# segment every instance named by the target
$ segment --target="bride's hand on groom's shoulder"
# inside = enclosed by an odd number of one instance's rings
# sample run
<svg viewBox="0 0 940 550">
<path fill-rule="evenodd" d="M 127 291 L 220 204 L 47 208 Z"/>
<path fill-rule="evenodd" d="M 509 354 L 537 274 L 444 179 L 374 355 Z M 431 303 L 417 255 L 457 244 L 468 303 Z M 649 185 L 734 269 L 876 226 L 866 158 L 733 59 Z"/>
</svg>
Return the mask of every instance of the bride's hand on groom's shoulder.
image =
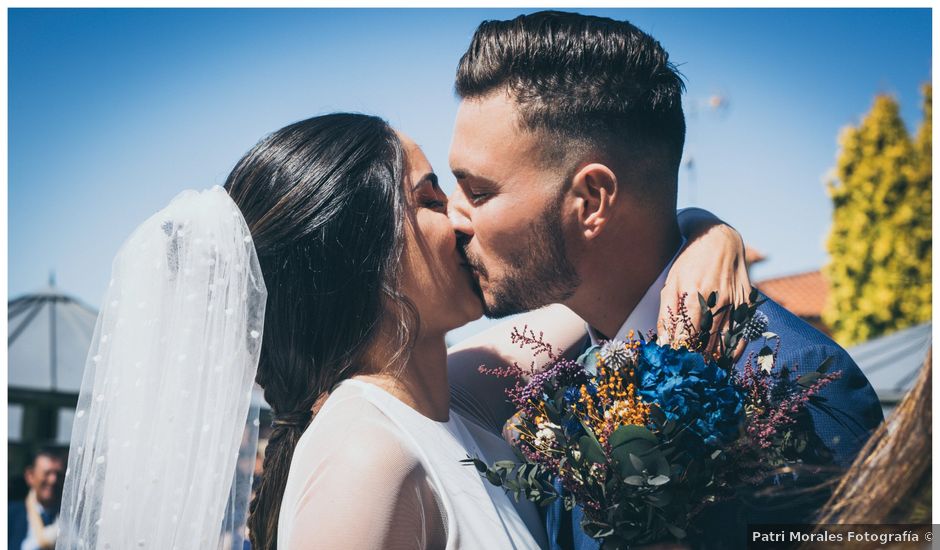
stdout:
<svg viewBox="0 0 940 550">
<path fill-rule="evenodd" d="M 679 215 L 680 227 L 685 237 L 685 243 L 670 269 L 661 296 L 659 317 L 657 329 L 659 337 L 670 340 L 690 336 L 670 334 L 670 319 L 678 310 L 682 295 L 686 296 L 685 304 L 693 327 L 699 327 L 703 312 L 698 299 L 699 294 L 707 297 L 713 292 L 717 292 L 716 310 L 727 304 L 734 306 L 747 302 L 751 287 L 742 237 L 736 230 L 708 212 L 700 209 L 686 209 Z M 716 316 L 712 327 L 713 337 L 710 344 L 712 350 L 717 343 L 717 334 L 724 330 L 729 319 L 727 314 Z M 744 351 L 742 344 L 737 351 L 738 356 Z"/>
</svg>

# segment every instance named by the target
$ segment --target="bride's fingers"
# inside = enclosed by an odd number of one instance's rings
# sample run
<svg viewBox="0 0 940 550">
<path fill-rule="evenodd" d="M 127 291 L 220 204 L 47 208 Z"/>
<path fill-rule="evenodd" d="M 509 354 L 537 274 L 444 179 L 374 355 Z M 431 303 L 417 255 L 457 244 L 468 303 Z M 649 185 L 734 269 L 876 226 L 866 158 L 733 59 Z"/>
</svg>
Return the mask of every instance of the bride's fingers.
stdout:
<svg viewBox="0 0 940 550">
<path fill-rule="evenodd" d="M 739 342 L 735 349 L 733 356 L 733 362 L 737 363 L 739 359 L 743 356 L 743 354 L 747 346 L 747 341 L 742 339 Z"/>
<path fill-rule="evenodd" d="M 701 307 L 697 292 L 691 292 L 686 294 L 685 304 L 691 326 L 693 333 L 698 333 L 701 328 L 701 324 L 704 312 Z M 692 335 L 685 335 L 688 337 Z"/>
<path fill-rule="evenodd" d="M 728 317 L 727 312 L 723 312 L 716 315 L 714 319 L 708 344 L 705 351 L 710 354 L 717 352 L 719 348 L 721 335 L 722 335 L 723 327 Z"/>
</svg>

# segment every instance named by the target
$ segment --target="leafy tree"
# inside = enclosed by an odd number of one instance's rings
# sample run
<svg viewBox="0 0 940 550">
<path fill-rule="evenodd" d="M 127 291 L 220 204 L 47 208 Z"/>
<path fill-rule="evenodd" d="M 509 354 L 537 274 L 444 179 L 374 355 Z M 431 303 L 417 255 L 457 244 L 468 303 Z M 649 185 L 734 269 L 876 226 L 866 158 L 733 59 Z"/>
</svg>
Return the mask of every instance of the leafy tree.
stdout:
<svg viewBox="0 0 940 550">
<path fill-rule="evenodd" d="M 898 104 L 893 98 L 883 95 L 876 97 L 873 107 L 857 127 L 847 127 L 840 136 L 841 151 L 838 157 L 835 178 L 828 186 L 834 207 L 832 227 L 827 244 L 832 261 L 824 270 L 830 282 L 829 302 L 822 316 L 836 339 L 847 345 L 863 341 L 929 320 L 931 313 L 931 87 L 925 86 L 924 120 L 916 140 L 912 141 L 900 117 Z"/>
</svg>

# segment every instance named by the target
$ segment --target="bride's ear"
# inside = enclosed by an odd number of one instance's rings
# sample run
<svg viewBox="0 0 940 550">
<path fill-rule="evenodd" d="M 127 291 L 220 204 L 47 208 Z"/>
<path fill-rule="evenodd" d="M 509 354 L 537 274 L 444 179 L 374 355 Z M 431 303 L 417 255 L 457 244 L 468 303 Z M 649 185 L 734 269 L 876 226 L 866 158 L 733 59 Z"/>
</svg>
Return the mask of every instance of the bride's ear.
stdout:
<svg viewBox="0 0 940 550">
<path fill-rule="evenodd" d="M 587 239 L 594 239 L 603 231 L 611 217 L 618 194 L 618 183 L 616 175 L 608 166 L 600 163 L 592 163 L 584 166 L 577 171 L 572 179 L 571 192 L 575 200 L 578 218 L 583 236 Z"/>
</svg>

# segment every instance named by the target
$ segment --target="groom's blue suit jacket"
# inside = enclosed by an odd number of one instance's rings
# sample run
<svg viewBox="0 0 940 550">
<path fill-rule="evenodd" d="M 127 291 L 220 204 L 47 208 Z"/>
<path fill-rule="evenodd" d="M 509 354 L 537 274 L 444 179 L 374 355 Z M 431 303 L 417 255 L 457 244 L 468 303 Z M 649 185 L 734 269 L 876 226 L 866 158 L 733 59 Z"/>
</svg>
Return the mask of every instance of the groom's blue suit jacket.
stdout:
<svg viewBox="0 0 940 550">
<path fill-rule="evenodd" d="M 811 421 L 806 423 L 805 429 L 814 433 L 811 451 L 826 452 L 823 446 L 831 452 L 837 466 L 844 467 L 851 463 L 873 430 L 883 419 L 883 413 L 875 393 L 865 376 L 845 351 L 826 336 L 776 303 L 768 299 L 758 309 L 769 318 L 768 330 L 780 336 L 780 349 L 776 364 L 800 368 L 799 373 L 816 369 L 827 358 L 832 357 L 829 372 L 841 371 L 841 376 L 823 389 L 820 394 L 826 401 L 819 406 L 810 405 Z M 773 523 L 783 524 L 810 523 L 826 499 L 827 493 L 817 490 L 812 497 L 785 496 L 758 504 L 735 501 L 722 502 L 704 510 L 696 518 L 685 542 L 695 548 L 722 549 L 742 549 L 746 547 L 746 524 Z M 580 507 L 566 513 L 560 499 L 547 508 L 546 527 L 552 549 L 598 550 L 599 543 L 586 535 L 580 527 L 582 513 Z M 764 343 L 757 340 L 749 344 L 735 368 L 742 368 L 749 354 L 755 356 Z M 798 483 L 785 478 L 779 486 L 781 496 L 788 485 Z M 817 478 L 803 483 L 818 484 L 821 480 Z"/>
</svg>

